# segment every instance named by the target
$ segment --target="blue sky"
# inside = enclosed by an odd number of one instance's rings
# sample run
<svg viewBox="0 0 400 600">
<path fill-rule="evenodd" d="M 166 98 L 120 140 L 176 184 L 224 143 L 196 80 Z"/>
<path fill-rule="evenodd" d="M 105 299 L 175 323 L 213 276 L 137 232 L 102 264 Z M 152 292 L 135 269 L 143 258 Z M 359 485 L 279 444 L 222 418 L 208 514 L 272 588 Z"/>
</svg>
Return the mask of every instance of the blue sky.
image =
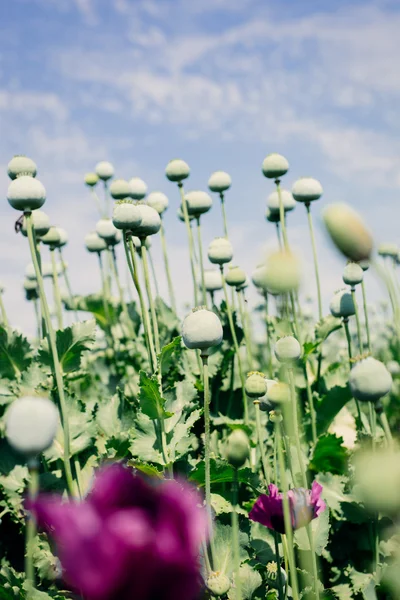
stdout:
<svg viewBox="0 0 400 600">
<path fill-rule="evenodd" d="M 171 198 L 166 227 L 181 303 L 190 298 L 190 278 L 185 251 L 185 230 L 175 217 L 178 201 L 177 189 L 164 178 L 164 167 L 170 158 L 183 157 L 193 169 L 187 188 L 204 188 L 211 172 L 220 168 L 232 173 L 233 184 L 226 201 L 236 262 L 250 271 L 259 261 L 263 246 L 275 245 L 274 229 L 264 221 L 265 201 L 273 186 L 262 177 L 260 166 L 265 155 L 276 150 L 286 155 L 291 165 L 283 185 L 289 187 L 298 176 L 311 175 L 321 180 L 326 192 L 314 211 L 321 257 L 325 300 L 341 285 L 342 260 L 331 250 L 320 224 L 320 211 L 328 202 L 347 201 L 363 212 L 378 241 L 398 241 L 400 166 L 400 72 L 398 68 L 400 17 L 399 2 L 338 2 L 236 0 L 15 0 L 2 7 L 0 26 L 0 184 L 5 193 L 7 187 L 6 164 L 15 153 L 25 153 L 35 160 L 49 197 L 45 208 L 53 222 L 68 229 L 71 240 L 67 250 L 74 290 L 85 293 L 100 285 L 92 256 L 86 255 L 82 237 L 95 226 L 97 215 L 82 181 L 84 173 L 92 169 L 98 160 L 110 159 L 120 177 L 141 176 L 151 189 L 161 189 Z M 7 288 L 5 299 L 13 324 L 29 328 L 32 315 L 24 303 L 20 284 L 29 253 L 23 239 L 14 235 L 12 226 L 16 215 L 5 201 L 1 204 L 0 276 Z M 304 260 L 306 292 L 314 292 L 305 211 L 300 205 L 289 219 L 289 235 Z M 222 232 L 218 202 L 204 221 L 204 245 Z M 157 240 L 153 254 L 159 270 L 162 289 L 166 290 Z"/>
</svg>

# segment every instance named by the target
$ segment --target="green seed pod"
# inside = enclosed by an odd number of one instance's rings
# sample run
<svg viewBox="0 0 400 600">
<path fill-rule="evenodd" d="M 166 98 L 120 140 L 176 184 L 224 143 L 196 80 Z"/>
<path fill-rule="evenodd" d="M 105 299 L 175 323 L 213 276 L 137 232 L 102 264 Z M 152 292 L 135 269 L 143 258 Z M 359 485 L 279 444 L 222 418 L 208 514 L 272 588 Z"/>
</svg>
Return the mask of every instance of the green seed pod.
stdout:
<svg viewBox="0 0 400 600">
<path fill-rule="evenodd" d="M 111 247 L 118 245 L 122 240 L 122 234 L 120 230 L 116 229 L 115 230 L 114 235 L 106 240 L 107 245 Z"/>
<path fill-rule="evenodd" d="M 228 263 L 232 260 L 233 256 L 233 249 L 232 245 L 228 239 L 223 237 L 214 238 L 208 248 L 208 257 L 211 263 L 216 264 L 223 264 Z"/>
<path fill-rule="evenodd" d="M 182 206 L 180 206 L 177 212 L 177 215 L 180 221 L 185 222 L 184 212 L 183 214 Z M 188 215 L 189 217 L 189 221 L 193 221 L 195 219 L 194 215 Z"/>
<path fill-rule="evenodd" d="M 272 380 L 265 378 L 266 390 L 266 392 L 263 396 L 259 398 L 259 408 L 264 412 L 268 412 L 271 410 L 272 406 L 269 400 L 268 399 L 268 391 L 271 387 L 277 383 L 275 380 Z"/>
<path fill-rule="evenodd" d="M 128 200 L 122 200 L 124 201 L 119 201 L 114 204 L 112 221 L 114 226 L 118 229 L 129 231 L 134 230 L 138 226 L 139 226 L 142 220 L 142 216 L 138 208 L 132 201 Z"/>
<path fill-rule="evenodd" d="M 158 212 L 160 216 L 165 212 L 168 207 L 169 203 L 168 198 L 164 193 L 157 191 L 150 193 L 147 197 L 147 204 L 153 208 Z"/>
<path fill-rule="evenodd" d="M 140 238 L 145 237 L 156 234 L 160 230 L 161 226 L 161 219 L 159 213 L 155 209 L 148 205 L 144 203 L 137 203 L 136 206 L 138 208 L 141 219 L 141 223 L 134 228 L 134 233 Z"/>
<path fill-rule="evenodd" d="M 57 247 L 60 241 L 60 235 L 58 229 L 52 225 L 46 234 L 41 237 L 41 242 L 53 248 Z"/>
<path fill-rule="evenodd" d="M 95 168 L 95 171 L 100 180 L 106 181 L 113 177 L 114 173 L 114 169 L 113 165 L 109 162 L 105 161 L 98 162 Z"/>
<path fill-rule="evenodd" d="M 282 382 L 276 382 L 272 385 L 268 386 L 267 391 L 267 400 L 274 405 L 275 404 L 281 404 L 286 403 L 290 401 L 290 388 L 286 383 Z"/>
<path fill-rule="evenodd" d="M 355 364 L 350 373 L 349 379 L 349 383 L 352 394 L 357 400 L 362 401 L 376 402 L 390 391 L 392 386 L 392 378 L 389 372 L 383 363 L 370 356 L 361 360 Z"/>
<path fill-rule="evenodd" d="M 276 357 L 279 362 L 286 363 L 290 363 L 295 361 L 299 359 L 301 354 L 301 348 L 299 343 L 297 339 L 292 336 L 286 336 L 279 339 L 276 343 L 274 348 L 274 352 Z"/>
<path fill-rule="evenodd" d="M 136 200 L 142 200 L 146 196 L 147 190 L 147 185 L 140 177 L 134 177 L 129 180 L 129 193 L 130 197 Z"/>
<path fill-rule="evenodd" d="M 283 156 L 277 153 L 272 153 L 267 155 L 262 164 L 262 171 L 265 177 L 273 179 L 279 179 L 288 172 L 289 166 L 287 159 Z"/>
<path fill-rule="evenodd" d="M 283 188 L 280 190 L 282 202 L 284 209 L 285 213 L 291 211 L 296 207 L 296 203 L 291 192 Z M 270 194 L 267 199 L 267 207 L 271 213 L 279 214 L 280 208 L 279 195 L 277 190 L 276 190 Z"/>
<path fill-rule="evenodd" d="M 101 252 L 107 248 L 106 241 L 97 234 L 97 232 L 91 232 L 85 236 L 85 243 L 86 247 L 89 252 Z"/>
<path fill-rule="evenodd" d="M 60 241 L 59 242 L 58 247 L 62 247 L 66 245 L 68 242 L 68 235 L 65 229 L 64 229 L 60 227 L 56 227 L 60 237 Z"/>
<path fill-rule="evenodd" d="M 400 508 L 400 497 L 399 493 L 400 485 L 400 451 L 396 448 L 380 448 L 379 446 L 373 450 L 363 450 L 357 453 L 354 459 L 355 485 L 353 489 L 357 492 L 357 497 L 371 510 L 375 512 L 382 513 L 396 519 Z"/>
<path fill-rule="evenodd" d="M 130 196 L 130 186 L 127 180 L 121 179 L 115 179 L 110 185 L 109 191 L 112 198 L 116 200 L 120 200 L 126 198 Z"/>
<path fill-rule="evenodd" d="M 27 291 L 37 290 L 38 286 L 36 279 L 25 279 L 23 283 L 24 290 Z"/>
<path fill-rule="evenodd" d="M 258 399 L 266 395 L 267 389 L 267 383 L 264 374 L 260 372 L 253 371 L 248 374 L 245 385 L 245 392 L 250 398 L 254 398 Z"/>
<path fill-rule="evenodd" d="M 358 262 L 358 263 L 364 272 L 368 270 L 370 266 L 370 264 L 369 260 L 362 260 Z"/>
<path fill-rule="evenodd" d="M 218 597 L 224 596 L 229 590 L 231 586 L 229 578 L 223 573 L 217 572 L 212 572 L 206 581 L 206 585 L 207 589 L 211 592 L 213 596 Z"/>
<path fill-rule="evenodd" d="M 231 187 L 231 178 L 229 174 L 223 171 L 215 171 L 210 177 L 208 181 L 208 186 L 210 190 L 214 192 L 221 193 L 227 190 Z"/>
<path fill-rule="evenodd" d="M 40 237 L 44 235 L 49 231 L 50 227 L 50 221 L 48 215 L 43 211 L 39 209 L 32 211 L 32 222 L 33 228 L 37 237 Z M 23 222 L 21 232 L 27 238 L 27 232 L 26 219 L 27 218 L 23 217 Z"/>
<path fill-rule="evenodd" d="M 254 285 L 258 288 L 263 288 L 266 270 L 266 265 L 264 264 L 259 264 L 253 272 L 251 278 Z"/>
<path fill-rule="evenodd" d="M 250 450 L 249 439 L 246 433 L 241 429 L 235 429 L 229 436 L 227 440 L 226 447 L 226 457 L 228 461 L 233 467 L 238 468 L 244 465 L 249 456 Z"/>
<path fill-rule="evenodd" d="M 223 331 L 221 322 L 217 315 L 212 311 L 208 310 L 204 307 L 200 307 L 192 310 L 192 312 L 184 319 L 182 327 L 182 338 L 184 343 L 187 348 L 205 350 L 220 344 L 223 338 Z"/>
<path fill-rule="evenodd" d="M 13 448 L 27 457 L 32 458 L 50 447 L 57 433 L 59 425 L 59 418 L 58 411 L 54 403 L 47 398 L 30 396 L 26 396 L 13 401 L 6 413 L 6 436 L 10 444 Z"/>
<path fill-rule="evenodd" d="M 328 206 L 324 211 L 323 218 L 325 225 L 332 240 L 338 249 L 348 258 L 356 262 L 370 258 L 373 248 L 373 240 L 371 235 L 358 213 L 352 209 L 349 205 L 342 203 L 339 203 Z"/>
<path fill-rule="evenodd" d="M 347 290 L 343 289 L 336 292 L 331 301 L 330 306 L 330 312 L 334 317 L 347 319 L 349 317 L 355 315 L 355 308 L 352 296 Z"/>
<path fill-rule="evenodd" d="M 266 212 L 265 217 L 268 222 L 275 223 L 279 223 L 280 221 L 280 216 L 279 212 L 275 211 L 273 211 L 269 208 L 267 208 Z"/>
<path fill-rule="evenodd" d="M 292 188 L 292 194 L 294 199 L 298 202 L 309 203 L 313 201 L 317 200 L 322 196 L 323 192 L 323 188 L 318 180 L 310 177 L 302 177 L 295 182 Z"/>
<path fill-rule="evenodd" d="M 301 279 L 301 271 L 299 261 L 295 255 L 287 251 L 279 251 L 268 256 L 265 268 L 260 274 L 259 280 L 262 288 L 269 293 L 276 295 L 282 294 L 297 290 L 299 288 Z"/>
<path fill-rule="evenodd" d="M 25 271 L 25 277 L 30 280 L 36 280 L 36 275 L 33 263 L 29 263 L 26 268 Z"/>
<path fill-rule="evenodd" d="M 393 360 L 392 360 L 388 362 L 386 366 L 389 372 L 392 376 L 396 376 L 400 374 L 400 365 L 397 361 Z"/>
<path fill-rule="evenodd" d="M 266 570 L 267 574 L 266 578 L 269 586 L 275 589 L 279 589 L 279 572 L 277 563 L 274 561 L 270 561 L 272 562 L 267 563 Z M 287 575 L 284 569 L 281 567 L 280 571 L 281 573 L 281 584 L 284 590 L 285 589 L 288 579 Z"/>
<path fill-rule="evenodd" d="M 7 199 L 10 205 L 15 209 L 21 211 L 30 211 L 38 209 L 44 204 L 46 197 L 46 192 L 42 183 L 38 180 L 30 176 L 22 175 L 10 182 L 7 193 Z"/>
<path fill-rule="evenodd" d="M 377 251 L 380 256 L 385 257 L 397 258 L 399 251 L 399 249 L 397 245 L 393 243 L 384 243 L 380 244 Z"/>
<path fill-rule="evenodd" d="M 166 176 L 170 181 L 175 182 L 180 182 L 185 179 L 189 177 L 190 171 L 189 165 L 184 161 L 180 159 L 172 159 L 167 165 L 165 172 Z"/>
<path fill-rule="evenodd" d="M 235 266 L 229 266 L 228 270 L 225 275 L 225 280 L 227 284 L 233 287 L 238 287 L 242 285 L 246 282 L 246 274 L 244 270 L 239 267 Z"/>
<path fill-rule="evenodd" d="M 280 412 L 275 410 L 271 410 L 269 413 L 269 420 L 273 423 L 279 423 L 283 421 L 283 417 L 281 413 Z"/>
<path fill-rule="evenodd" d="M 131 238 L 136 249 L 139 250 L 140 250 L 141 246 L 141 241 L 139 237 L 135 236 L 132 235 Z M 147 249 L 149 247 L 148 244 L 150 245 L 150 238 L 146 238 L 146 242 L 145 243 Z"/>
<path fill-rule="evenodd" d="M 246 289 L 249 285 L 249 280 L 247 276 L 244 282 L 240 284 L 235 288 L 238 290 L 242 290 Z"/>
<path fill-rule="evenodd" d="M 52 263 L 50 262 L 42 262 L 42 267 L 41 269 L 43 278 L 52 278 L 53 276 L 53 272 Z"/>
<path fill-rule="evenodd" d="M 96 231 L 99 237 L 107 241 L 114 239 L 117 230 L 113 223 L 111 219 L 107 218 L 102 218 L 97 222 L 96 227 Z"/>
<path fill-rule="evenodd" d="M 204 269 L 204 274 L 205 286 L 207 291 L 212 292 L 219 290 L 221 290 L 223 286 L 221 272 L 216 269 Z"/>
<path fill-rule="evenodd" d="M 24 176 L 36 177 L 37 171 L 37 166 L 33 160 L 23 155 L 15 155 L 8 164 L 7 171 L 8 175 L 12 180 L 16 179 L 20 176 L 26 175 Z"/>
<path fill-rule="evenodd" d="M 98 173 L 90 172 L 85 174 L 84 180 L 85 184 L 90 187 L 94 187 L 98 182 L 99 180 L 99 176 L 96 174 Z"/>
<path fill-rule="evenodd" d="M 343 276 L 342 276 L 344 283 L 353 287 L 359 284 L 363 281 L 363 271 L 362 267 L 358 264 L 353 262 L 349 262 L 345 267 L 343 272 Z"/>
<path fill-rule="evenodd" d="M 189 215 L 192 215 L 196 218 L 205 213 L 209 211 L 212 205 L 212 198 L 206 192 L 194 190 L 189 192 L 185 196 L 185 198 Z"/>
</svg>

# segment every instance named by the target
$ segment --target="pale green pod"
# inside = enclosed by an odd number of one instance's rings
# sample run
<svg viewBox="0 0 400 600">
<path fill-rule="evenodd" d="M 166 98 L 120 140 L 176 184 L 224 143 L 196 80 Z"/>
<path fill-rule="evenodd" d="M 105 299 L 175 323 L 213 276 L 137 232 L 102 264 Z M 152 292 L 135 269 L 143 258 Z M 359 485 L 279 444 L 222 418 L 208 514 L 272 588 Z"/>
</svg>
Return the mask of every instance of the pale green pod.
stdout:
<svg viewBox="0 0 400 600">
<path fill-rule="evenodd" d="M 60 227 L 56 227 L 60 237 L 60 241 L 59 242 L 58 247 L 62 247 L 66 245 L 68 242 L 68 235 L 65 229 L 64 229 Z"/>
<path fill-rule="evenodd" d="M 99 237 L 107 241 L 114 239 L 116 234 L 117 229 L 114 225 L 112 220 L 108 218 L 102 218 L 97 222 L 96 227 L 96 231 Z"/>
<path fill-rule="evenodd" d="M 370 266 L 370 261 L 368 260 L 360 260 L 362 261 L 358 261 L 358 263 L 364 272 L 368 270 Z"/>
<path fill-rule="evenodd" d="M 210 190 L 214 192 L 221 193 L 227 190 L 231 187 L 231 182 L 232 184 L 231 178 L 229 174 L 223 171 L 215 171 L 210 177 L 208 181 L 208 186 Z"/>
<path fill-rule="evenodd" d="M 360 401 L 376 402 L 391 391 L 392 383 L 392 377 L 385 365 L 381 362 L 370 356 L 361 360 L 355 364 L 350 373 L 349 380 L 350 389 L 354 398 Z"/>
<path fill-rule="evenodd" d="M 168 207 L 169 203 L 168 197 L 163 192 L 155 191 L 150 193 L 147 197 L 147 204 L 153 208 L 158 212 L 160 216 L 165 212 Z"/>
<path fill-rule="evenodd" d="M 393 243 L 383 243 L 378 246 L 378 247 L 377 251 L 380 256 L 385 257 L 397 258 L 399 251 L 399 249 L 397 245 Z"/>
<path fill-rule="evenodd" d="M 349 285 L 352 287 L 359 284 L 363 281 L 363 271 L 362 267 L 358 264 L 353 262 L 350 262 L 345 266 L 342 277 L 345 284 Z"/>
<path fill-rule="evenodd" d="M 110 185 L 109 190 L 111 197 L 116 200 L 120 200 L 126 198 L 130 196 L 130 186 L 127 180 L 121 179 L 114 179 Z"/>
<path fill-rule="evenodd" d="M 263 262 L 263 264 L 257 265 L 256 269 L 253 272 L 251 278 L 254 285 L 258 288 L 262 288 L 264 282 L 266 270 L 266 266 Z"/>
<path fill-rule="evenodd" d="M 109 247 L 112 247 L 118 245 L 122 240 L 122 234 L 120 230 L 116 229 L 115 230 L 114 235 L 111 237 L 107 238 L 106 242 Z"/>
<path fill-rule="evenodd" d="M 177 212 L 178 219 L 182 222 L 185 222 L 185 217 L 182 208 L 182 206 L 180 206 Z M 189 219 L 189 221 L 193 221 L 195 219 L 194 215 L 188 215 Z"/>
<path fill-rule="evenodd" d="M 278 566 L 275 561 L 270 561 L 272 562 L 267 563 L 266 570 L 266 575 L 268 586 L 275 589 L 279 589 L 279 575 Z M 288 577 L 284 569 L 281 567 L 280 571 L 281 575 L 281 583 L 284 589 L 286 588 Z"/>
<path fill-rule="evenodd" d="M 239 468 L 244 465 L 249 456 L 250 450 L 250 445 L 248 435 L 241 429 L 235 429 L 228 437 L 225 450 L 226 458 L 230 464 L 236 468 Z"/>
<path fill-rule="evenodd" d="M 301 347 L 297 339 L 292 336 L 284 336 L 275 343 L 274 350 L 275 355 L 278 361 L 284 363 L 290 363 L 295 361 L 299 359 L 301 355 Z"/>
<path fill-rule="evenodd" d="M 332 315 L 337 318 L 342 318 L 346 319 L 351 316 L 355 315 L 355 308 L 353 299 L 351 293 L 344 289 L 345 290 L 340 290 L 334 294 L 329 307 Z"/>
<path fill-rule="evenodd" d="M 388 362 L 386 366 L 389 372 L 392 376 L 396 376 L 400 374 L 400 365 L 397 361 L 393 360 L 392 360 Z"/>
<path fill-rule="evenodd" d="M 47 214 L 39 209 L 32 211 L 32 222 L 33 228 L 37 237 L 40 237 L 44 235 L 49 231 L 50 227 L 50 220 Z M 27 236 L 26 218 L 24 216 L 22 225 L 21 232 L 26 238 Z"/>
<path fill-rule="evenodd" d="M 42 262 L 42 267 L 41 269 L 43 278 L 47 278 L 51 279 L 53 276 L 53 270 L 52 263 L 50 262 Z"/>
<path fill-rule="evenodd" d="M 230 589 L 231 585 L 229 578 L 223 573 L 218 572 L 211 573 L 206 582 L 206 587 L 211 593 L 214 597 L 218 597 L 225 596 Z"/>
<path fill-rule="evenodd" d="M 299 287 L 301 282 L 301 271 L 300 264 L 297 258 L 293 253 L 286 251 L 278 251 L 268 256 L 264 270 L 259 272 L 259 278 L 260 286 L 269 293 L 276 295 L 287 293 L 292 291 L 296 291 Z"/>
<path fill-rule="evenodd" d="M 228 239 L 222 237 L 218 237 L 213 240 L 209 245 L 208 250 L 208 257 L 211 263 L 216 264 L 223 264 L 228 263 L 232 260 L 233 256 L 233 249 L 232 245 Z"/>
<path fill-rule="evenodd" d="M 106 161 L 100 161 L 100 162 L 96 164 L 95 171 L 100 180 L 106 181 L 113 177 L 114 173 L 114 168 L 113 166 L 110 162 Z"/>
<path fill-rule="evenodd" d="M 190 349 L 199 349 L 204 350 L 219 345 L 223 338 L 223 331 L 221 322 L 219 318 L 214 312 L 200 306 L 198 309 L 193 309 L 191 313 L 184 319 L 182 327 L 182 338 L 186 347 Z"/>
<path fill-rule="evenodd" d="M 267 386 L 267 401 L 271 403 L 272 405 L 277 404 L 281 404 L 290 402 L 290 390 L 289 385 L 283 382 L 275 382 L 272 384 Z"/>
<path fill-rule="evenodd" d="M 273 179 L 279 179 L 288 172 L 289 166 L 287 159 L 283 156 L 277 153 L 272 153 L 267 155 L 262 164 L 262 171 L 265 177 Z"/>
<path fill-rule="evenodd" d="M 194 190 L 188 192 L 185 196 L 187 207 L 188 213 L 196 218 L 209 211 L 212 205 L 212 199 L 209 194 L 200 190 Z"/>
<path fill-rule="evenodd" d="M 99 176 L 94 172 L 88 172 L 90 173 L 86 173 L 84 179 L 85 184 L 89 186 L 89 187 L 93 187 L 97 184 L 99 180 Z"/>
<path fill-rule="evenodd" d="M 140 225 L 142 218 L 141 214 L 138 208 L 132 201 L 128 200 L 122 200 L 124 201 L 119 201 L 114 204 L 112 221 L 115 227 L 122 230 L 129 231 L 133 230 Z"/>
<path fill-rule="evenodd" d="M 58 229 L 52 225 L 46 234 L 41 237 L 41 242 L 53 248 L 58 246 L 61 238 Z"/>
<path fill-rule="evenodd" d="M 338 249 L 348 258 L 356 262 L 370 258 L 373 248 L 373 240 L 371 235 L 358 213 L 345 203 L 337 203 L 329 206 L 324 210 L 323 218 L 325 225 L 332 240 Z"/>
<path fill-rule="evenodd" d="M 291 192 L 281 187 L 280 193 L 284 210 L 286 212 L 292 211 L 296 207 L 296 203 Z M 267 207 L 271 212 L 279 215 L 280 208 L 279 195 L 277 189 L 268 196 L 267 201 Z M 279 217 L 277 220 L 279 221 Z"/>
<path fill-rule="evenodd" d="M 36 290 L 38 289 L 38 285 L 36 279 L 30 279 L 26 278 L 23 283 L 24 290 L 27 291 L 31 291 Z"/>
<path fill-rule="evenodd" d="M 279 223 L 280 221 L 280 216 L 279 212 L 275 211 L 273 211 L 269 208 L 267 206 L 265 217 L 268 222 L 275 223 Z"/>
<path fill-rule="evenodd" d="M 165 172 L 167 178 L 171 181 L 176 182 L 180 182 L 189 177 L 190 171 L 189 165 L 184 161 L 180 159 L 172 159 L 167 165 Z"/>
<path fill-rule="evenodd" d="M 316 179 L 309 177 L 302 177 L 293 184 L 292 191 L 293 198 L 298 202 L 309 203 L 317 200 L 321 197 L 323 193 L 323 189 L 321 183 Z"/>
<path fill-rule="evenodd" d="M 34 457 L 51 446 L 56 435 L 59 425 L 59 418 L 58 411 L 54 403 L 47 398 L 30 396 L 26 396 L 13 401 L 7 410 L 5 419 L 6 427 L 6 436 L 8 441 L 13 448 L 27 457 Z"/>
<path fill-rule="evenodd" d="M 7 169 L 8 176 L 13 180 L 21 176 L 26 175 L 32 177 L 36 177 L 37 171 L 37 167 L 35 162 L 31 159 L 23 155 L 15 155 L 8 164 Z"/>
<path fill-rule="evenodd" d="M 97 234 L 97 232 L 91 232 L 85 236 L 85 246 L 89 252 L 101 252 L 107 248 L 106 241 Z"/>
<path fill-rule="evenodd" d="M 227 284 L 233 287 L 239 287 L 246 282 L 246 274 L 244 270 L 237 266 L 229 266 L 229 267 L 225 275 L 225 280 Z"/>
<path fill-rule="evenodd" d="M 204 278 L 206 290 L 210 292 L 221 290 L 223 286 L 221 272 L 216 269 L 205 269 L 204 272 Z"/>
<path fill-rule="evenodd" d="M 147 185 L 140 177 L 134 177 L 129 180 L 129 196 L 136 200 L 142 200 L 146 196 L 147 190 Z"/>
<path fill-rule="evenodd" d="M 161 226 L 161 219 L 159 213 L 155 209 L 148 205 L 144 203 L 140 203 L 135 204 L 139 211 L 141 218 L 141 222 L 134 229 L 134 234 L 140 238 L 145 237 L 156 234 L 160 230 Z"/>
<path fill-rule="evenodd" d="M 35 178 L 25 175 L 21 175 L 10 183 L 7 193 L 7 199 L 10 205 L 15 209 L 21 211 L 32 211 L 41 208 L 46 199 L 46 192 L 42 183 Z"/>
<path fill-rule="evenodd" d="M 29 263 L 26 267 L 25 272 L 25 277 L 30 280 L 36 280 L 36 274 L 35 269 L 33 263 Z"/>
<path fill-rule="evenodd" d="M 263 397 L 267 392 L 267 382 L 263 373 L 254 371 L 248 374 L 245 384 L 245 389 L 246 395 L 252 398 L 259 399 Z"/>
</svg>

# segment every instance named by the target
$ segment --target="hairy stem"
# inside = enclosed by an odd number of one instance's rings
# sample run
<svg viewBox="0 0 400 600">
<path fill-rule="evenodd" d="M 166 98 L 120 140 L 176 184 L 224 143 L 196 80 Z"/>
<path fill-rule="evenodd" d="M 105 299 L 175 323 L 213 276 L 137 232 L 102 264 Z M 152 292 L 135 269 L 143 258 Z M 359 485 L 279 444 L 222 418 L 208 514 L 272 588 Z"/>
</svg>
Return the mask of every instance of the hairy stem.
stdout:
<svg viewBox="0 0 400 600">
<path fill-rule="evenodd" d="M 363 306 L 364 312 L 365 324 L 367 339 L 368 350 L 371 354 L 372 352 L 371 339 L 370 335 L 369 322 L 368 310 L 366 292 L 365 284 L 364 279 L 361 283 L 362 292 L 363 298 Z"/>
<path fill-rule="evenodd" d="M 358 306 L 355 292 L 355 288 L 351 288 L 351 293 L 355 310 L 355 315 L 357 330 L 357 332 L 359 347 L 360 354 L 364 353 L 363 352 L 363 345 L 362 340 L 361 327 L 359 315 Z"/>
</svg>

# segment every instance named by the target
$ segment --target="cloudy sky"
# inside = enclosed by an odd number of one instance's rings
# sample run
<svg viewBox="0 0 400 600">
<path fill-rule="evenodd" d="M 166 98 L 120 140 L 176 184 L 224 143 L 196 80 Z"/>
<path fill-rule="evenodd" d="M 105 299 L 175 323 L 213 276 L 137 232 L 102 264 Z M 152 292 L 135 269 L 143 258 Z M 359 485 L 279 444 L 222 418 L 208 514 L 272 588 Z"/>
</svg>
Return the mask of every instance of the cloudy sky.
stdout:
<svg viewBox="0 0 400 600">
<path fill-rule="evenodd" d="M 262 176 L 260 166 L 266 154 L 276 151 L 286 155 L 291 166 L 283 184 L 290 188 L 296 178 L 305 174 L 319 178 L 325 189 L 324 197 L 314 206 L 325 302 L 341 284 L 342 260 L 332 250 L 320 224 L 322 206 L 335 201 L 345 201 L 362 211 L 377 241 L 398 241 L 400 168 L 400 71 L 397 64 L 400 51 L 400 2 L 338 0 L 334 3 L 306 0 L 198 0 L 16 0 L 2 4 L 0 23 L 0 183 L 4 199 L 0 208 L 0 277 L 7 289 L 4 300 L 13 324 L 28 330 L 32 328 L 32 308 L 25 303 L 21 287 L 24 269 L 29 259 L 26 240 L 12 232 L 17 215 L 5 201 L 7 185 L 6 166 L 13 154 L 27 154 L 38 163 L 39 177 L 47 189 L 46 209 L 53 223 L 67 228 L 71 239 L 66 251 L 75 292 L 86 293 L 100 287 L 95 258 L 84 251 L 83 237 L 96 224 L 97 214 L 82 178 L 101 159 L 111 160 L 119 177 L 141 176 L 152 190 L 160 189 L 169 195 L 170 207 L 165 219 L 174 277 L 181 304 L 190 300 L 190 280 L 184 227 L 177 219 L 178 195 L 176 187 L 165 179 L 164 170 L 169 158 L 182 157 L 191 166 L 190 189 L 204 189 L 211 171 L 222 169 L 232 173 L 233 185 L 227 196 L 227 210 L 236 262 L 250 272 L 258 262 L 264 245 L 275 245 L 275 229 L 264 220 L 266 199 L 273 185 Z M 303 258 L 305 274 L 304 293 L 314 292 L 305 210 L 299 205 L 289 219 L 289 236 Z M 204 244 L 222 233 L 219 206 L 217 201 L 211 213 L 204 217 Z M 153 251 L 162 290 L 166 290 L 157 239 Z M 377 289 L 370 275 L 371 290 Z"/>
</svg>

